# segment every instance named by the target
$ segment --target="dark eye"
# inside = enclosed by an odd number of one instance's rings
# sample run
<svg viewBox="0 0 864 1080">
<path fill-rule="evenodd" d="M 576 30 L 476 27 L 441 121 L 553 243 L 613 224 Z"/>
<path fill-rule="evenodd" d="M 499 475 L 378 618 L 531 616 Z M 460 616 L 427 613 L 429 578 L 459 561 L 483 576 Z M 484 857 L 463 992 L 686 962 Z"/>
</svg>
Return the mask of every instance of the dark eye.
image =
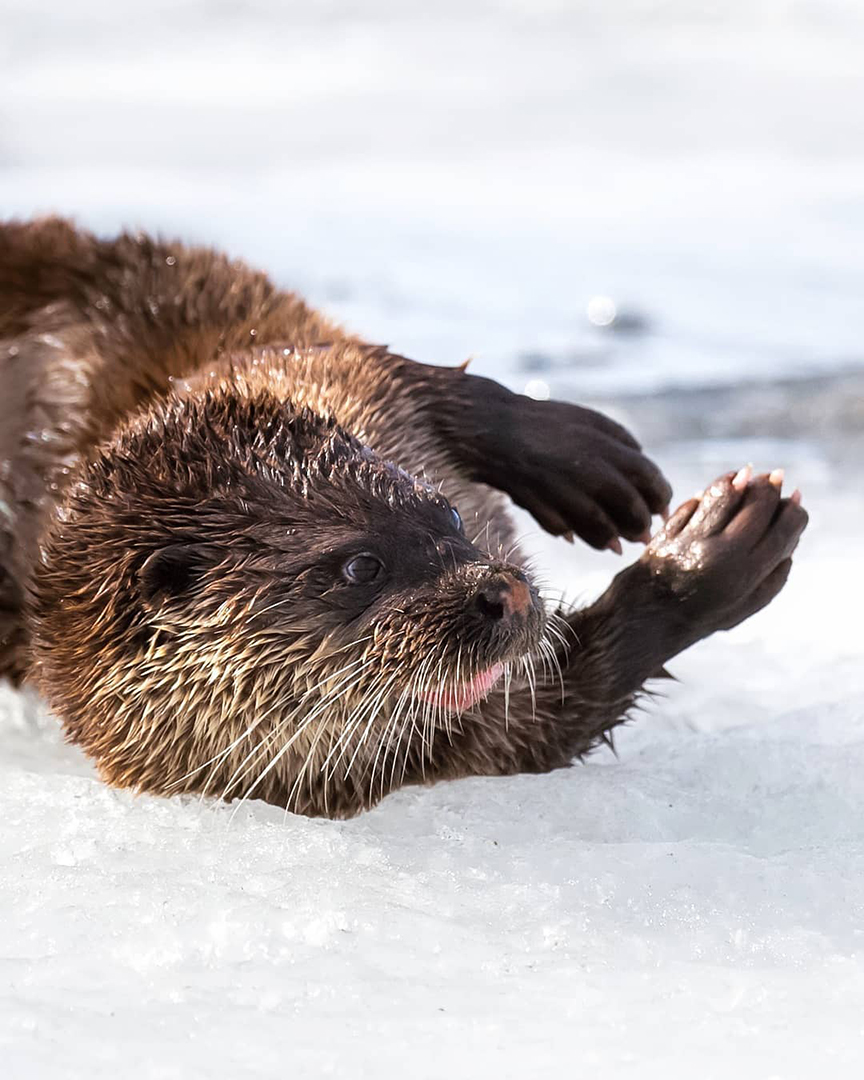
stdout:
<svg viewBox="0 0 864 1080">
<path fill-rule="evenodd" d="M 370 584 L 379 578 L 383 572 L 383 565 L 379 559 L 373 555 L 364 553 L 356 556 L 349 560 L 343 567 L 343 575 L 350 584 Z"/>
<path fill-rule="evenodd" d="M 463 530 L 463 524 L 461 516 L 459 512 L 455 507 L 451 507 L 450 511 L 453 525 L 457 531 L 462 532 Z"/>
</svg>

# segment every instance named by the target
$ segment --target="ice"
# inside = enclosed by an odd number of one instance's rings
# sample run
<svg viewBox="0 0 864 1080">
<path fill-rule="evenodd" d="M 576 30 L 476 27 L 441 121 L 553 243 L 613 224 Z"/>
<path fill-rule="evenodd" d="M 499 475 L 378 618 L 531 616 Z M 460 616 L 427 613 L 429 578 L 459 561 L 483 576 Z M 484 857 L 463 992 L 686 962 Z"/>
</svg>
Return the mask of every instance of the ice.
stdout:
<svg viewBox="0 0 864 1080">
<path fill-rule="evenodd" d="M 685 681 L 618 738 L 619 752 L 550 776 L 468 781 L 394 794 L 368 815 L 347 823 L 305 820 L 255 802 L 233 817 L 229 807 L 116 793 L 98 782 L 74 749 L 59 747 L 54 728 L 14 720 L 21 704 L 9 694 L 3 705 L 0 811 L 3 876 L 0 950 L 6 975 L 1 1014 L 13 1076 L 111 1075 L 121 1069 L 143 1076 L 412 1075 L 557 1075 L 589 1068 L 600 1076 L 729 1076 L 812 1076 L 829 1060 L 833 1076 L 857 1076 L 861 1059 L 862 968 L 864 708 L 853 622 L 844 612 L 864 602 L 851 551 L 844 560 L 817 531 L 786 596 L 742 630 L 706 644 L 671 666 Z M 802 624 L 801 612 L 819 612 L 820 634 Z"/>
<path fill-rule="evenodd" d="M 555 1077 L 782 1080 L 861 1077 L 864 1058 L 864 677 L 862 673 L 864 392 L 861 283 L 864 220 L 863 12 L 842 0 L 731 0 L 716 6 L 587 0 L 370 4 L 106 3 L 0 2 L 0 213 L 64 212 L 103 232 L 136 225 L 226 247 L 303 292 L 357 332 L 425 361 L 473 363 L 517 388 L 595 401 L 639 432 L 685 498 L 726 468 L 786 466 L 788 490 L 800 485 L 812 517 L 786 591 L 765 613 L 673 661 L 676 676 L 616 738 L 617 749 L 550 776 L 468 781 L 397 793 L 349 823 L 305 820 L 253 800 L 240 810 L 187 798 L 164 800 L 108 790 L 35 701 L 0 691 L 0 1074 L 4 1077 Z M 550 583 L 585 601 L 600 591 L 623 560 L 549 540 L 523 515 L 518 522 Z M 598 297 L 628 325 L 597 325 Z"/>
</svg>

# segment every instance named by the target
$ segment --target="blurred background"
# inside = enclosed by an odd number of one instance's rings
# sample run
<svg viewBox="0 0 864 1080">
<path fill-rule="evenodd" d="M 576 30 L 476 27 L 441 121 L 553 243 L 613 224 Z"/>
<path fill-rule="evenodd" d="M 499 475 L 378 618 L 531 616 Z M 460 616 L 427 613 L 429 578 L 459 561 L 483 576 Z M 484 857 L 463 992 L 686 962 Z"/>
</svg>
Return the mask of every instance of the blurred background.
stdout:
<svg viewBox="0 0 864 1080">
<path fill-rule="evenodd" d="M 697 4 L 679 0 L 440 0 L 435 4 L 332 0 L 304 4 L 277 0 L 153 0 L 145 5 L 89 0 L 0 0 L 0 211 L 6 216 L 58 210 L 103 233 L 136 226 L 228 248 L 298 289 L 360 333 L 419 359 L 452 363 L 474 355 L 478 367 L 532 393 L 621 401 L 648 438 L 718 436 L 827 439 L 860 431 L 864 263 L 864 7 L 853 0 L 734 0 Z M 735 394 L 742 385 L 754 394 L 749 408 Z"/>
<path fill-rule="evenodd" d="M 261 0 L 152 0 L 147 5 L 85 0 L 61 7 L 52 0 L 0 0 L 0 212 L 4 216 L 59 211 L 102 233 L 137 227 L 217 246 L 264 268 L 358 333 L 422 361 L 452 364 L 473 356 L 475 369 L 529 394 L 574 399 L 606 409 L 633 429 L 669 474 L 683 499 L 722 470 L 752 461 L 758 470 L 785 464 L 815 517 L 806 542 L 812 552 L 816 606 L 828 591 L 853 587 L 836 558 L 848 558 L 864 532 L 864 489 L 860 477 L 864 427 L 864 5 L 840 0 L 735 0 L 697 5 L 680 0 L 440 0 L 436 3 L 329 0 L 306 4 Z M 524 532 L 571 597 L 600 588 L 615 560 L 563 549 L 524 519 Z M 862 636 L 846 604 L 832 614 L 832 647 L 850 637 L 857 666 Z"/>
</svg>

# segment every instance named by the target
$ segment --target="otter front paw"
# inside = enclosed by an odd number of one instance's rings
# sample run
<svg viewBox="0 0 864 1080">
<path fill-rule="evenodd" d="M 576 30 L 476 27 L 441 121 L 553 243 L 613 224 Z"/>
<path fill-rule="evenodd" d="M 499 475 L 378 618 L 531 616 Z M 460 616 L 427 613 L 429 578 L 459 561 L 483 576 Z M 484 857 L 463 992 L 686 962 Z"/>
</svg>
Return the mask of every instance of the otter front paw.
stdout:
<svg viewBox="0 0 864 1080">
<path fill-rule="evenodd" d="M 650 543 L 640 562 L 649 569 L 653 577 L 674 598 L 677 615 L 693 642 L 719 629 L 730 629 L 768 604 L 783 588 L 791 567 L 791 556 L 809 519 L 796 491 L 788 498 L 782 498 L 783 469 L 753 478 L 749 466 L 735 474 L 729 473 L 717 479 L 700 497 L 689 500 L 680 506 Z"/>
<path fill-rule="evenodd" d="M 623 427 L 595 411 L 564 402 L 540 401 L 514 394 L 488 380 L 476 378 L 471 383 L 473 403 L 469 439 L 463 438 L 462 456 L 472 464 L 475 478 L 508 493 L 515 503 L 529 511 L 546 531 L 571 538 L 574 532 L 596 549 L 611 548 L 620 552 L 619 535 L 630 540 L 648 540 L 652 516 L 666 511 L 672 489 L 658 468 L 642 453 L 639 445 Z"/>
</svg>

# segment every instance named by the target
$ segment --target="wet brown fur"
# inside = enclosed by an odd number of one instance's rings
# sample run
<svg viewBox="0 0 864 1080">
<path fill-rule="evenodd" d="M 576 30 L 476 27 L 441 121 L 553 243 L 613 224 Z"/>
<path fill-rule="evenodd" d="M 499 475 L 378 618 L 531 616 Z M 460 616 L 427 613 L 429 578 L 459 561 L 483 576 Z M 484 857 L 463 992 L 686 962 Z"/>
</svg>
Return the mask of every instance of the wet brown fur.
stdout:
<svg viewBox="0 0 864 1080">
<path fill-rule="evenodd" d="M 475 477 L 458 445 L 466 376 L 462 370 L 425 367 L 355 339 L 250 268 L 214 252 L 129 234 L 105 242 L 56 219 L 0 226 L 0 512 L 0 674 L 35 683 L 109 783 L 157 792 L 205 791 L 231 798 L 249 794 L 305 812 L 344 817 L 370 805 L 398 783 L 554 769 L 591 749 L 626 714 L 642 684 L 662 660 L 702 634 L 683 633 L 660 655 L 645 645 L 645 629 L 658 608 L 655 596 L 622 621 L 618 591 L 554 629 L 536 600 L 523 625 L 507 633 L 480 620 L 470 601 L 495 574 L 523 574 L 503 498 Z M 358 535 L 380 537 L 400 575 L 364 607 L 338 584 L 337 556 Z M 498 661 L 508 666 L 508 683 L 461 717 L 414 704 L 414 690 L 472 675 Z M 526 655 L 549 667 L 539 685 Z M 464 535 L 451 523 L 450 503 L 462 512 Z M 648 588 L 638 568 L 627 589 Z"/>
</svg>

